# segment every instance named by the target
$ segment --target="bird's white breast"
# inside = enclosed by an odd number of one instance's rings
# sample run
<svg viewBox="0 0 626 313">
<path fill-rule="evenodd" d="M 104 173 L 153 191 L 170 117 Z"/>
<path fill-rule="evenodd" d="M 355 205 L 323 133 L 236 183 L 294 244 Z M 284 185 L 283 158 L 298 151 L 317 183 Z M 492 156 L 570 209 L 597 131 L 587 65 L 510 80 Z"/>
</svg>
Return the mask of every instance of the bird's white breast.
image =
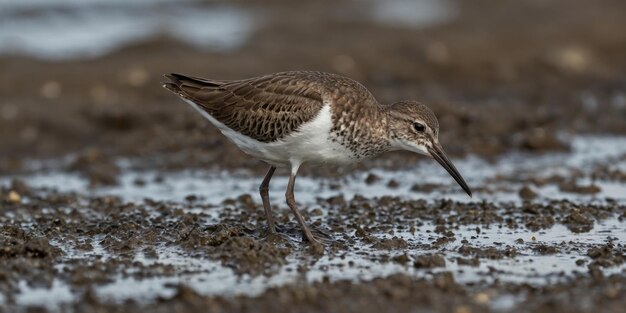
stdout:
<svg viewBox="0 0 626 313">
<path fill-rule="evenodd" d="M 295 132 L 280 140 L 268 143 L 261 142 L 231 129 L 214 118 L 191 101 L 186 101 L 221 131 L 225 136 L 246 153 L 277 167 L 294 165 L 298 166 L 304 162 L 314 163 L 347 164 L 356 161 L 351 151 L 337 142 L 330 140 L 330 133 L 332 126 L 331 109 L 329 104 L 325 102 L 322 108 L 314 119 L 301 125 Z"/>
</svg>

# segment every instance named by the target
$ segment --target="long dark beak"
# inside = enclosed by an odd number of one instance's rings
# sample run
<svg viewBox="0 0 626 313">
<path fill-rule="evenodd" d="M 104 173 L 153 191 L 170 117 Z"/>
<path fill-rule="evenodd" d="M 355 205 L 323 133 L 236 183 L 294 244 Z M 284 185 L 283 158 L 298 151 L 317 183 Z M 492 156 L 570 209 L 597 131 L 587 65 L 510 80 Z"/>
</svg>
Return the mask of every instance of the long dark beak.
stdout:
<svg viewBox="0 0 626 313">
<path fill-rule="evenodd" d="M 428 151 L 431 155 L 440 165 L 446 169 L 446 170 L 455 180 L 470 197 L 472 197 L 472 193 L 470 189 L 466 183 L 461 175 L 450 160 L 449 160 L 440 144 L 436 143 L 433 143 L 433 147 L 428 149 Z"/>
</svg>

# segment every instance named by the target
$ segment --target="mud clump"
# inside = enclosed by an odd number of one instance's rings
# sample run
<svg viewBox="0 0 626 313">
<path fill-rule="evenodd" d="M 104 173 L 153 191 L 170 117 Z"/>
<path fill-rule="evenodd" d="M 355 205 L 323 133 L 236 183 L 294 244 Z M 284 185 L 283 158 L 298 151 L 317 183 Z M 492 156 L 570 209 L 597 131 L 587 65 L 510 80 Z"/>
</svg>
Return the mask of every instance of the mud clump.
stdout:
<svg viewBox="0 0 626 313">
<path fill-rule="evenodd" d="M 522 148 L 532 151 L 565 151 L 569 150 L 569 145 L 562 141 L 557 138 L 556 134 L 544 131 L 546 129 L 535 129 L 532 131 L 523 133 L 523 137 L 521 145 Z"/>
<path fill-rule="evenodd" d="M 381 239 L 372 246 L 377 249 L 388 250 L 404 249 L 408 247 L 407 243 L 404 239 L 396 237 L 392 237 L 394 238 L 386 239 Z"/>
<path fill-rule="evenodd" d="M 518 193 L 521 199 L 526 200 L 533 200 L 537 198 L 538 196 L 539 195 L 528 186 L 525 186 L 521 188 Z"/>
<path fill-rule="evenodd" d="M 22 258 L 35 259 L 54 259 L 62 254 L 61 250 L 51 245 L 45 237 L 36 235 L 30 232 L 28 232 L 14 225 L 3 225 L 0 229 L 0 259 Z"/>
<path fill-rule="evenodd" d="M 113 159 L 104 155 L 99 149 L 91 149 L 77 156 L 69 166 L 69 170 L 77 172 L 89 180 L 89 184 L 93 187 L 100 186 L 108 186 L 117 185 L 118 181 L 117 177 L 120 172 L 120 169 Z"/>
<path fill-rule="evenodd" d="M 368 174 L 365 180 L 365 183 L 368 185 L 372 185 L 380 181 L 381 178 L 378 176 L 374 174 L 370 173 L 371 174 Z"/>
<path fill-rule="evenodd" d="M 447 265 L 443 256 L 438 254 L 434 254 L 436 255 L 421 255 L 416 257 L 412 265 L 416 268 L 427 268 L 444 267 Z"/>
<path fill-rule="evenodd" d="M 594 260 L 589 266 L 598 266 L 607 268 L 617 266 L 623 264 L 626 260 L 626 256 L 623 250 L 615 247 L 612 243 L 608 243 L 608 244 L 598 247 L 588 249 L 587 255 Z"/>
<path fill-rule="evenodd" d="M 415 184 L 411 187 L 411 191 L 415 192 L 430 193 L 438 189 L 443 187 L 442 185 L 438 184 Z"/>
<path fill-rule="evenodd" d="M 581 194 L 595 194 L 601 192 L 601 188 L 598 186 L 594 184 L 586 185 L 580 185 L 574 182 L 569 181 L 571 182 L 566 182 L 559 184 L 559 187 L 560 191 L 565 192 Z"/>
<path fill-rule="evenodd" d="M 474 247 L 467 245 L 462 245 L 458 250 L 458 252 L 465 256 L 473 256 L 477 258 L 495 259 L 512 258 L 517 255 L 517 251 L 515 248 L 509 247 L 503 250 L 500 250 L 494 247 L 484 248 Z"/>
<path fill-rule="evenodd" d="M 480 266 L 480 261 L 477 257 L 473 258 L 460 258 L 460 257 L 456 259 L 458 265 L 464 265 L 469 266 L 476 267 Z"/>
<path fill-rule="evenodd" d="M 50 288 L 56 271 L 54 267 L 55 261 L 59 259 L 63 254 L 61 250 L 51 245 L 45 237 L 30 230 L 24 229 L 17 225 L 5 224 L 0 227 L 0 291 L 8 301 L 12 301 L 14 294 L 19 292 L 19 282 L 27 282 L 30 287 Z"/>
<path fill-rule="evenodd" d="M 549 215 L 533 215 L 524 217 L 524 224 L 529 230 L 533 231 L 537 231 L 542 229 L 546 229 L 551 227 L 555 224 L 555 220 L 553 216 Z"/>
<path fill-rule="evenodd" d="M 539 254 L 544 255 L 549 255 L 559 253 L 559 248 L 555 246 L 549 246 L 544 244 L 540 244 L 538 245 L 534 245 L 532 248 L 532 250 Z"/>
<path fill-rule="evenodd" d="M 403 254 L 392 257 L 392 261 L 399 264 L 406 265 L 410 260 L 410 258 L 407 253 L 403 253 Z"/>
<path fill-rule="evenodd" d="M 178 225 L 177 241 L 181 246 L 189 250 L 195 250 L 205 248 L 211 246 L 220 246 L 232 238 L 242 236 L 248 232 L 240 225 L 230 225 L 224 224 L 212 225 L 205 228 L 192 221 L 191 223 Z"/>
<path fill-rule="evenodd" d="M 594 225 L 594 220 L 589 216 L 578 210 L 573 210 L 573 212 L 565 217 L 562 222 L 569 229 L 573 232 L 578 233 L 588 232 L 592 230 Z"/>
<path fill-rule="evenodd" d="M 400 184 L 397 180 L 391 179 L 387 182 L 386 186 L 389 188 L 394 189 L 399 187 L 400 185 Z"/>
<path fill-rule="evenodd" d="M 249 274 L 253 275 L 266 274 L 270 274 L 278 269 L 278 266 L 286 263 L 285 258 L 291 253 L 291 249 L 285 246 L 281 246 L 247 237 L 232 237 L 227 240 L 221 245 L 217 249 L 216 253 L 225 265 L 232 268 L 239 274 Z"/>
</svg>

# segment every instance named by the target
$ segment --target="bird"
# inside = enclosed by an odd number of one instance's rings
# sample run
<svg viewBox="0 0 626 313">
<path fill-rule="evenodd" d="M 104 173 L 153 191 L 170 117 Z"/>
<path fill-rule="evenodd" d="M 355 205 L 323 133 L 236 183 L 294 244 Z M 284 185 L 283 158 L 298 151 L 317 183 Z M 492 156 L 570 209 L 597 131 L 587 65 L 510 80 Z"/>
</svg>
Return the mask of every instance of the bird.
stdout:
<svg viewBox="0 0 626 313">
<path fill-rule="evenodd" d="M 290 172 L 285 198 L 299 225 L 304 239 L 313 245 L 321 246 L 320 240 L 313 235 L 295 201 L 294 188 L 297 174 L 303 164 L 322 165 L 326 164 L 345 165 L 362 161 L 389 151 L 404 150 L 431 157 L 441 165 L 471 198 L 472 193 L 464 179 L 446 155 L 439 141 L 439 123 L 433 111 L 427 106 L 417 101 L 405 100 L 386 105 L 380 104 L 365 86 L 350 78 L 336 74 L 317 71 L 287 71 L 238 80 L 222 80 L 202 78 L 173 73 L 164 75 L 169 80 L 161 85 L 180 97 L 204 117 L 243 152 L 268 164 L 269 168 L 260 185 L 259 190 L 270 233 L 277 233 L 276 225 L 271 209 L 269 197 L 269 183 L 277 168 L 287 168 Z"/>
</svg>

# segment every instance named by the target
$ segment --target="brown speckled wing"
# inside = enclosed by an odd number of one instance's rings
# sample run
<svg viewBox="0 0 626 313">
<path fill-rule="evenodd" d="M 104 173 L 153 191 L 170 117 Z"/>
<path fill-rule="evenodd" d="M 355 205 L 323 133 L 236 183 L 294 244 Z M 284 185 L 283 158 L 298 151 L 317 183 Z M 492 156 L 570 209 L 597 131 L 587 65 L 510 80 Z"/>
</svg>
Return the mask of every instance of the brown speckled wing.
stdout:
<svg viewBox="0 0 626 313">
<path fill-rule="evenodd" d="M 255 78 L 233 81 L 221 81 L 189 77 L 177 74 L 165 75 L 170 79 L 171 83 L 165 83 L 164 87 L 195 103 L 217 120 L 232 129 L 261 142 L 271 142 L 280 140 L 296 130 L 304 123 L 314 118 L 323 106 L 322 90 L 319 84 L 302 72 L 285 72 Z"/>
</svg>

